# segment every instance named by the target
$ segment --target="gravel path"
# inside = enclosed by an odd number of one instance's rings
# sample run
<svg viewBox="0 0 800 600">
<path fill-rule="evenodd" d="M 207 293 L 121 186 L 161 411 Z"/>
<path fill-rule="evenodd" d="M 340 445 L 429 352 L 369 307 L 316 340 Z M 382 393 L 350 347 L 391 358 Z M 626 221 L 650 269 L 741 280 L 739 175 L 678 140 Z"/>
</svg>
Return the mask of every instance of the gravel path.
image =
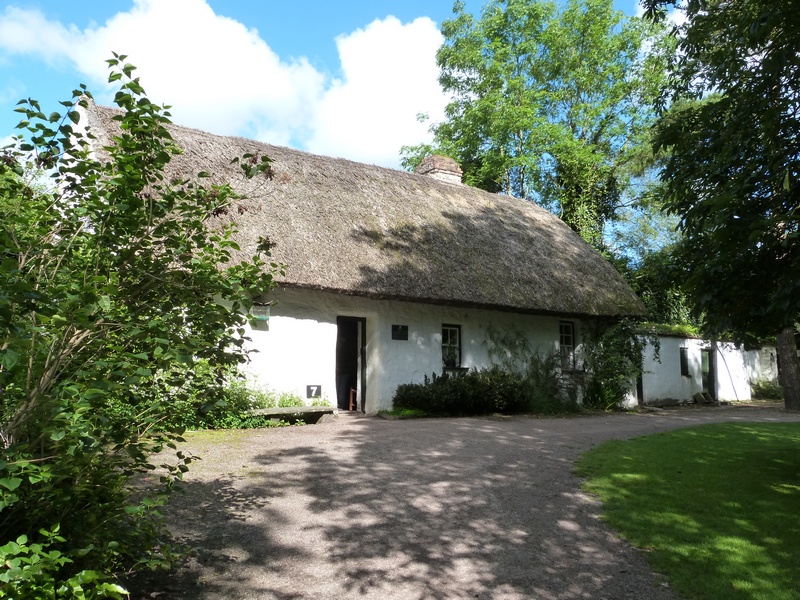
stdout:
<svg viewBox="0 0 800 600">
<path fill-rule="evenodd" d="M 145 583 L 133 597 L 205 600 L 316 598 L 435 599 L 443 598 L 514 599 L 622 599 L 673 600 L 678 598 L 661 577 L 650 572 L 643 553 L 628 546 L 599 520 L 599 502 L 580 491 L 580 480 L 572 474 L 574 460 L 584 451 L 608 439 L 632 437 L 686 426 L 723 421 L 800 421 L 800 416 L 772 407 L 721 407 L 700 409 L 677 409 L 637 415 L 617 414 L 574 418 L 538 419 L 529 417 L 403 420 L 347 415 L 315 426 L 239 432 L 201 433 L 188 436 L 187 448 L 204 458 L 193 466 L 183 486 L 185 493 L 174 495 L 166 514 L 176 536 L 198 548 L 198 553 L 179 574 Z"/>
</svg>

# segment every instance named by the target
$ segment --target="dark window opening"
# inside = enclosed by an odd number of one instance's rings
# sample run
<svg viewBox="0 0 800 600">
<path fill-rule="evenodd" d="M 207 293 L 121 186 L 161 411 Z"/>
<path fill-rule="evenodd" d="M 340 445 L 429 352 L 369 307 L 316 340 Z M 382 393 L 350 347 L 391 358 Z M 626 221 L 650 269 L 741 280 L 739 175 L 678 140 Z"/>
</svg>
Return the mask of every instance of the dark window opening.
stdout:
<svg viewBox="0 0 800 600">
<path fill-rule="evenodd" d="M 680 371 L 682 376 L 686 377 L 690 377 L 689 362 L 688 352 L 688 348 L 680 348 Z"/>
<path fill-rule="evenodd" d="M 393 340 L 408 341 L 408 325 L 391 325 L 391 339 Z"/>
</svg>

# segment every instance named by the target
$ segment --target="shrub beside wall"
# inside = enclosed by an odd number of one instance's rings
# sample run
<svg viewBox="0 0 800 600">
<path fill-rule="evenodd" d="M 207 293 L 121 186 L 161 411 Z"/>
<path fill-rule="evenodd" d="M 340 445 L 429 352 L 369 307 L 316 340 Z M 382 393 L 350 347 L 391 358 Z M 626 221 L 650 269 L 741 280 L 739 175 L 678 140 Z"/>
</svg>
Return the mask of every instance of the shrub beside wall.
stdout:
<svg viewBox="0 0 800 600">
<path fill-rule="evenodd" d="M 620 406 L 642 369 L 643 350 L 648 342 L 658 354 L 658 338 L 632 320 L 586 323 L 580 351 L 579 369 L 562 371 L 560 354 L 531 348 L 526 338 L 517 332 L 489 331 L 489 354 L 495 365 L 487 369 L 471 371 L 463 375 L 426 378 L 423 384 L 407 384 L 399 386 L 394 397 L 394 409 L 419 409 L 431 414 L 462 415 L 531 412 L 542 414 L 554 414 L 579 411 L 582 407 L 577 398 L 582 397 L 582 405 L 590 409 L 610 410 Z"/>
<path fill-rule="evenodd" d="M 751 396 L 756 399 L 769 400 L 774 400 L 778 401 L 784 399 L 783 388 L 776 382 L 764 379 L 751 383 Z"/>
<path fill-rule="evenodd" d="M 405 409 L 420 410 L 433 415 L 477 415 L 497 413 L 510 414 L 525 412 L 535 412 L 549 414 L 576 411 L 579 405 L 565 393 L 558 380 L 559 376 L 555 357 L 545 358 L 535 355 L 531 360 L 525 373 L 521 374 L 512 372 L 497 366 L 453 376 L 447 375 L 426 377 L 423 384 L 408 383 L 398 386 L 393 401 L 395 409 Z"/>
</svg>

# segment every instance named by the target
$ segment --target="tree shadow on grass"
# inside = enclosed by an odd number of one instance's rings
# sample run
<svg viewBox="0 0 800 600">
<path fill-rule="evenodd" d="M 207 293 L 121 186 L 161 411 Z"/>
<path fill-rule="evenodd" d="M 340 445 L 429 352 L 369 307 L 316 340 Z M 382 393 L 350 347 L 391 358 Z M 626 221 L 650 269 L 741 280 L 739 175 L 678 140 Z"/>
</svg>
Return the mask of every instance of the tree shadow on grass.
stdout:
<svg viewBox="0 0 800 600">
<path fill-rule="evenodd" d="M 719 597 L 723 589 L 725 598 L 745 600 L 760 598 L 794 598 L 800 588 L 800 577 L 796 568 L 800 524 L 797 509 L 800 492 L 797 486 L 800 464 L 797 458 L 798 428 L 796 424 L 768 424 L 739 423 L 694 428 L 605 446 L 581 461 L 594 475 L 591 485 L 605 498 L 608 520 L 638 544 L 655 548 L 650 557 L 655 567 L 673 572 L 676 588 L 695 597 Z"/>
</svg>

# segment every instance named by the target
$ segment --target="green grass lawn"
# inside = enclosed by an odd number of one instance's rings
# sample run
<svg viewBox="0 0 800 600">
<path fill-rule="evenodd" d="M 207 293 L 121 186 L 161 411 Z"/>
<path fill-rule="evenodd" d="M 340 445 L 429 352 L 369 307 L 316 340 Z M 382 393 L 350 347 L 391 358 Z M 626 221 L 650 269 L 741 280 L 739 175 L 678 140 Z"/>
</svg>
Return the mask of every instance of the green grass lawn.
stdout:
<svg viewBox="0 0 800 600">
<path fill-rule="evenodd" d="M 622 441 L 608 442 L 580 457 L 578 473 L 588 478 L 584 488 L 602 498 L 604 519 L 635 546 L 645 549 L 654 570 L 667 575 L 674 589 L 690 599 L 800 600 L 800 423 L 773 424 L 723 424 L 698 427 Z"/>
</svg>

